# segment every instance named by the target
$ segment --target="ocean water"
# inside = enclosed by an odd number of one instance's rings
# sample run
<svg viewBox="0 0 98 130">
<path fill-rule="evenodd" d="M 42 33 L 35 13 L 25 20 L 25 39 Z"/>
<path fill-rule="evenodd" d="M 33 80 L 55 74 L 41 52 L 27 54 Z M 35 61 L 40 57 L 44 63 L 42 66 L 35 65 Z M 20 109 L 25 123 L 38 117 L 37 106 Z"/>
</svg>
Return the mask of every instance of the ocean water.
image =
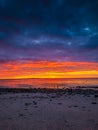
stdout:
<svg viewBox="0 0 98 130">
<path fill-rule="evenodd" d="M 81 78 L 75 79 L 70 78 L 66 79 L 68 78 L 63 79 L 60 78 L 56 79 L 8 79 L 0 80 L 0 87 L 7 88 L 74 88 L 78 87 L 85 88 L 93 88 L 98 89 L 98 79 L 96 78 L 90 78 L 82 79 L 84 78 L 80 79 Z"/>
</svg>

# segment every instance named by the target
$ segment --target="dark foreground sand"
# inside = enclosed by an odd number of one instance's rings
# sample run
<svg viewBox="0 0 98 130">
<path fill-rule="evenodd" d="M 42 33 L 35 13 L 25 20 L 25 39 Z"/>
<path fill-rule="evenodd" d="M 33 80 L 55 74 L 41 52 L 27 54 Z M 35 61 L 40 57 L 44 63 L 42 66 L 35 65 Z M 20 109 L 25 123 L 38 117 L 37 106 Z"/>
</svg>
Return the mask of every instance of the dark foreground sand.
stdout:
<svg viewBox="0 0 98 130">
<path fill-rule="evenodd" d="M 64 92 L 43 92 L 21 93 L 9 93 L 11 92 L 4 93 L 4 92 L 0 94 L 0 130 L 98 130 L 98 93 L 96 92 L 88 92 L 88 90 L 84 92 Z"/>
</svg>

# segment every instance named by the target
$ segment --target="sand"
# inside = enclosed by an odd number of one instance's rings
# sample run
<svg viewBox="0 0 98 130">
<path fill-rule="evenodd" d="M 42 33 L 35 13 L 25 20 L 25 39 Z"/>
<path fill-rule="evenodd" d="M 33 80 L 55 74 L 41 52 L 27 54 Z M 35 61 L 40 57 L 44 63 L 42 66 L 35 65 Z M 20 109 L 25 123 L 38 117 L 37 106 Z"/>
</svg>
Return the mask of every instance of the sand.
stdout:
<svg viewBox="0 0 98 130">
<path fill-rule="evenodd" d="M 63 93 L 44 93 L 40 92 L 34 93 L 12 93 L 6 92 L 8 93 L 1 93 L 0 96 L 0 130 L 98 130 L 98 95 L 92 94 Z"/>
</svg>

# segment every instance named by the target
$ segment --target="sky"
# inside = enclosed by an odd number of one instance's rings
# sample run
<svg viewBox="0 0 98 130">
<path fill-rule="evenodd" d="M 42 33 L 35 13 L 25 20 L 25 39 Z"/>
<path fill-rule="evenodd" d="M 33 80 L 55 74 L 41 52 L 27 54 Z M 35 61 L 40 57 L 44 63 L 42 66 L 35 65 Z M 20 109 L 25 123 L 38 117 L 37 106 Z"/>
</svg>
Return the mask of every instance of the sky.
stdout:
<svg viewBox="0 0 98 130">
<path fill-rule="evenodd" d="M 19 78 L 90 78 L 98 78 L 98 0 L 0 0 L 0 79 Z"/>
</svg>

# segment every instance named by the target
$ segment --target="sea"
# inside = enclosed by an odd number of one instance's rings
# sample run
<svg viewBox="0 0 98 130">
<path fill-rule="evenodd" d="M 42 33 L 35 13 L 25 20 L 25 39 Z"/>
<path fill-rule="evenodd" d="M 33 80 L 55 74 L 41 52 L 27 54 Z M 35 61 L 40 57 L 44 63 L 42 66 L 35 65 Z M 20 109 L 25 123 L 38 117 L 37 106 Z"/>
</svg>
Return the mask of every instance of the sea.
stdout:
<svg viewBox="0 0 98 130">
<path fill-rule="evenodd" d="M 27 89 L 32 88 L 48 88 L 59 89 L 74 88 L 89 88 L 98 89 L 98 78 L 50 78 L 52 79 L 48 78 L 36 78 L 32 79 L 1 79 L 0 82 L 0 88 L 29 88 Z"/>
</svg>

